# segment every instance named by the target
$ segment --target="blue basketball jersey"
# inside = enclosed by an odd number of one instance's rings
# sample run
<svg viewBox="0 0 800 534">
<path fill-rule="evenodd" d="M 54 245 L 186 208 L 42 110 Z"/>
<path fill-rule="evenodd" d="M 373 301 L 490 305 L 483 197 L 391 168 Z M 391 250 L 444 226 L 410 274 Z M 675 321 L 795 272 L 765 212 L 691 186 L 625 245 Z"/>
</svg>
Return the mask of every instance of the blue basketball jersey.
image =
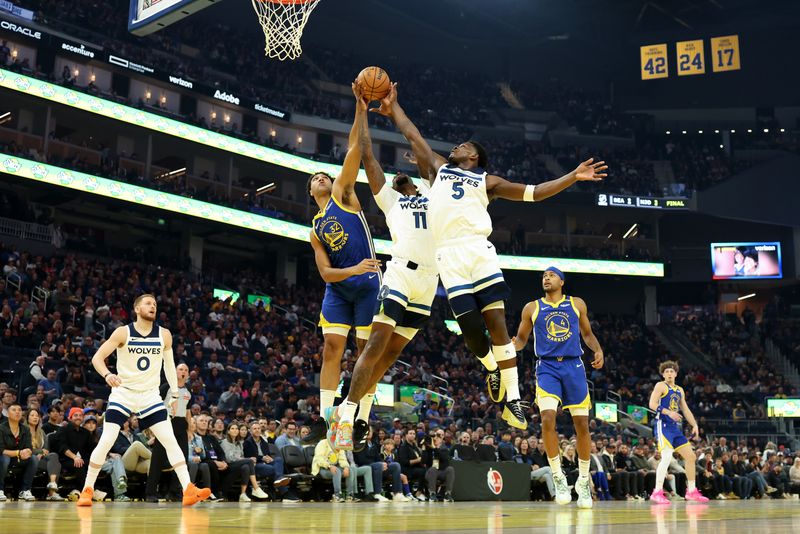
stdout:
<svg viewBox="0 0 800 534">
<path fill-rule="evenodd" d="M 367 258 L 375 258 L 374 246 L 366 219 L 361 211 L 355 212 L 342 207 L 332 196 L 325 208 L 313 218 L 313 230 L 315 235 L 323 245 L 330 259 L 332 268 L 346 268 L 357 264 Z M 345 290 L 357 287 L 371 279 L 377 284 L 380 279 L 380 273 L 365 273 L 339 282 L 327 284 L 331 287 Z"/>
<path fill-rule="evenodd" d="M 684 397 L 684 393 L 681 387 L 676 385 L 674 388 L 667 386 L 667 391 L 661 398 L 659 404 L 660 408 L 670 410 L 680 414 L 681 401 Z M 666 416 L 662 417 L 660 413 L 657 413 L 656 418 L 668 424 L 678 425 L 681 424 L 676 422 Z"/>
<path fill-rule="evenodd" d="M 570 296 L 563 296 L 561 300 L 556 303 L 551 303 L 542 298 L 535 301 L 535 307 L 532 316 L 535 355 L 540 358 L 554 358 L 583 356 L 583 351 L 581 346 L 579 322 L 580 314 Z"/>
</svg>

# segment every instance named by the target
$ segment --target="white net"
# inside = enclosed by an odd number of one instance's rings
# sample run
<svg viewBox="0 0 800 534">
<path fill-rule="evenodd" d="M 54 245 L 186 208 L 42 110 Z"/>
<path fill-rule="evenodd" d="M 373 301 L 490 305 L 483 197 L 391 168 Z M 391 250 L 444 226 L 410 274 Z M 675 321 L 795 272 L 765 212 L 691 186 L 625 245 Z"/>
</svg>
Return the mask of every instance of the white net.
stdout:
<svg viewBox="0 0 800 534">
<path fill-rule="evenodd" d="M 268 57 L 280 60 L 293 60 L 299 57 L 302 52 L 300 40 L 305 26 L 312 12 L 320 0 L 251 0 L 265 35 L 266 43 L 265 52 Z"/>
</svg>

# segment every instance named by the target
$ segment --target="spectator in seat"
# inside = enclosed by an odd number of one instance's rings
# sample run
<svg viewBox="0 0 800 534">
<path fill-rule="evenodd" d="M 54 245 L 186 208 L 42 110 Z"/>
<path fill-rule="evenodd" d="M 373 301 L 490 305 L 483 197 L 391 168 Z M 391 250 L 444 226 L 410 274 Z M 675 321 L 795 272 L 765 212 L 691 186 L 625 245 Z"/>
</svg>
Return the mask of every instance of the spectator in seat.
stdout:
<svg viewBox="0 0 800 534">
<path fill-rule="evenodd" d="M 284 475 L 284 467 L 283 458 L 279 456 L 273 458 L 269 453 L 268 442 L 262 436 L 261 423 L 255 420 L 250 426 L 250 436 L 245 439 L 243 443 L 243 448 L 244 456 L 255 461 L 255 473 L 257 477 L 265 478 L 267 477 L 272 478 L 274 487 L 281 488 L 281 494 L 285 494 L 286 490 L 285 488 L 290 482 L 289 478 Z"/>
<path fill-rule="evenodd" d="M 6 501 L 4 491 L 6 474 L 12 469 L 22 471 L 22 479 L 18 499 L 26 501 L 34 501 L 36 497 L 30 492 L 38 464 L 38 459 L 33 453 L 31 435 L 28 425 L 22 421 L 23 415 L 21 406 L 15 403 L 8 407 L 8 419 L 0 424 L 0 501 Z"/>
<path fill-rule="evenodd" d="M 202 437 L 196 433 L 197 427 L 197 419 L 204 416 L 200 415 L 195 417 L 189 417 L 187 420 L 188 425 L 187 434 L 189 445 L 189 459 L 187 465 L 192 482 L 199 488 L 211 488 L 210 472 L 208 464 L 205 462 L 206 458 L 206 453 Z"/>
<path fill-rule="evenodd" d="M 132 500 L 126 495 L 127 485 L 127 477 L 121 455 L 110 452 L 107 457 L 101 468 L 103 472 L 110 473 L 114 496 L 114 502 L 129 502 Z M 82 425 L 90 434 L 91 438 L 91 451 L 95 448 L 101 436 L 96 432 L 97 428 L 97 418 L 93 415 L 85 415 Z"/>
<path fill-rule="evenodd" d="M 594 441 L 591 443 L 590 456 L 591 463 L 590 468 L 590 472 L 598 500 L 607 501 L 612 499 L 609 489 L 609 483 L 611 479 L 611 473 L 607 472 L 600 454 L 597 445 Z"/>
<path fill-rule="evenodd" d="M 629 494 L 627 496 L 628 500 L 644 500 L 644 474 L 638 471 L 631 461 L 629 447 L 623 443 L 615 457 L 615 465 L 618 473 L 628 473 Z"/>
<path fill-rule="evenodd" d="M 544 441 L 531 436 L 528 441 L 530 447 L 530 451 L 529 455 L 532 463 L 532 467 L 531 480 L 535 482 L 544 482 L 548 488 L 548 492 L 551 497 L 555 498 L 555 488 L 552 476 L 552 472 L 548 464 Z"/>
<path fill-rule="evenodd" d="M 197 418 L 197 433 L 201 438 L 206 455 L 205 462 L 208 465 L 210 474 L 212 493 L 210 500 L 217 500 L 217 494 L 222 495 L 220 481 L 220 473 L 227 474 L 229 467 L 224 452 L 218 439 L 213 435 L 209 433 L 210 416 L 203 414 Z"/>
<path fill-rule="evenodd" d="M 382 460 L 390 466 L 397 465 L 400 471 L 400 481 L 402 488 L 402 493 L 394 492 L 394 485 L 393 488 L 393 501 L 400 502 L 407 502 L 415 500 L 411 492 L 407 476 L 403 473 L 400 464 L 396 461 L 395 446 L 395 442 L 393 438 L 387 438 L 383 440 L 380 453 Z"/>
<path fill-rule="evenodd" d="M 278 436 L 275 440 L 275 444 L 279 450 L 288 445 L 292 445 L 297 447 L 302 448 L 301 442 L 297 435 L 298 430 L 297 423 L 291 421 L 286 424 L 284 433 Z"/>
<path fill-rule="evenodd" d="M 356 463 L 359 467 L 364 466 L 370 467 L 372 475 L 372 486 L 374 489 L 374 496 L 376 500 L 381 502 L 389 500 L 382 495 L 383 477 L 385 472 L 391 474 L 392 478 L 392 492 L 396 494 L 401 492 L 401 472 L 400 465 L 395 462 L 391 466 L 381 458 L 381 445 L 374 440 L 374 429 L 370 426 L 367 438 L 367 443 L 364 449 L 353 453 L 354 459 Z"/>
<path fill-rule="evenodd" d="M 248 458 L 244 456 L 243 442 L 240 437 L 240 425 L 234 421 L 228 427 L 226 431 L 226 438 L 220 443 L 225 454 L 226 460 L 229 464 L 229 472 L 232 473 L 239 471 L 241 475 L 241 490 L 239 498 L 239 502 L 251 502 L 246 493 L 248 481 L 252 488 L 252 496 L 259 499 L 267 499 L 270 497 L 261 489 L 255 474 L 255 459 Z"/>
<path fill-rule="evenodd" d="M 516 454 L 515 448 L 511 440 L 511 432 L 506 430 L 502 433 L 500 442 L 498 445 L 498 455 L 500 461 L 513 461 Z"/>
<path fill-rule="evenodd" d="M 332 450 L 328 439 L 323 439 L 316 445 L 313 458 L 312 465 L 311 474 L 315 476 L 319 475 L 322 479 L 333 480 L 334 492 L 331 502 L 338 503 L 345 502 L 345 498 L 342 493 L 342 478 L 348 479 L 351 475 L 348 462 L 344 451 L 341 450 L 337 452 Z"/>
<path fill-rule="evenodd" d="M 789 493 L 800 495 L 800 456 L 795 457 L 793 464 L 789 470 Z"/>
<path fill-rule="evenodd" d="M 752 479 L 748 477 L 744 471 L 743 466 L 738 462 L 738 454 L 734 452 L 737 458 L 735 465 L 731 456 L 728 452 L 722 454 L 721 459 L 725 475 L 732 479 L 733 485 L 735 495 L 742 499 L 749 499 L 752 494 L 754 483 Z"/>
<path fill-rule="evenodd" d="M 642 478 L 643 486 L 642 486 L 646 494 L 649 495 L 655 486 L 656 471 L 651 466 L 648 462 L 645 451 L 645 447 L 641 445 L 637 445 L 634 449 L 631 458 L 631 462 L 632 466 Z"/>
<path fill-rule="evenodd" d="M 61 429 L 64 421 L 64 411 L 56 404 L 52 404 L 48 410 L 48 419 L 42 425 L 42 429 L 46 435 Z"/>
<path fill-rule="evenodd" d="M 33 456 L 37 458 L 38 462 L 38 466 L 37 470 L 45 471 L 49 477 L 49 481 L 47 485 L 48 494 L 46 498 L 47 501 L 65 501 L 58 493 L 58 478 L 61 472 L 61 466 L 57 453 L 51 452 L 44 447 L 46 437 L 41 424 L 41 417 L 37 409 L 29 409 L 24 415 L 31 437 Z"/>
<path fill-rule="evenodd" d="M 137 439 L 135 435 L 131 430 L 131 417 L 123 425 L 114 444 L 111 449 L 110 452 L 121 456 L 126 473 L 136 473 L 147 475 L 149 469 L 152 452 L 143 442 Z"/>
<path fill-rule="evenodd" d="M 82 426 L 84 415 L 82 408 L 72 407 L 68 413 L 68 424 L 59 431 L 57 438 L 60 446 L 59 457 L 62 468 L 62 474 L 75 472 L 77 487 L 83 488 L 88 466 L 88 461 L 93 445 L 90 432 Z M 72 490 L 76 493 L 80 490 Z"/>
<path fill-rule="evenodd" d="M 428 490 L 429 498 L 433 503 L 439 500 L 437 492 L 437 481 L 444 482 L 445 491 L 443 500 L 446 502 L 453 502 L 452 492 L 455 480 L 455 469 L 450 463 L 450 453 L 443 445 L 443 432 L 438 431 L 433 434 L 431 441 L 431 446 L 426 448 L 423 452 L 423 462 L 428 468 L 425 474 Z"/>
<path fill-rule="evenodd" d="M 412 429 L 408 429 L 405 433 L 404 439 L 398 449 L 397 457 L 403 472 L 407 477 L 412 488 L 416 485 L 417 489 L 416 498 L 424 501 L 426 499 L 422 490 L 422 483 L 425 478 L 426 470 L 421 450 L 417 443 L 417 437 L 416 430 Z"/>
<path fill-rule="evenodd" d="M 43 386 L 46 400 L 49 402 L 57 398 L 61 398 L 63 391 L 61 385 L 58 381 L 56 372 L 54 369 L 50 369 L 47 373 L 47 378 L 43 380 L 39 381 L 38 385 Z"/>
<path fill-rule="evenodd" d="M 346 500 L 349 502 L 357 501 L 357 492 L 358 478 L 361 477 L 364 484 L 364 501 L 369 502 L 378 502 L 373 484 L 372 470 L 370 465 L 358 465 L 355 461 L 352 451 L 345 451 L 345 455 L 349 465 L 351 475 L 347 480 L 347 496 Z"/>
</svg>

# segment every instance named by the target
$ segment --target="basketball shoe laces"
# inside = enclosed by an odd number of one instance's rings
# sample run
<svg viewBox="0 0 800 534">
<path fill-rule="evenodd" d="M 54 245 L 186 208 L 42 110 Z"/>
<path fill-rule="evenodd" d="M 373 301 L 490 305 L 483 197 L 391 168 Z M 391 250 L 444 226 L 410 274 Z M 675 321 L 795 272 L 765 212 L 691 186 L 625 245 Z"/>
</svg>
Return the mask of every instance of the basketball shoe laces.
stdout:
<svg viewBox="0 0 800 534">
<path fill-rule="evenodd" d="M 526 412 L 530 407 L 530 403 L 527 402 L 520 399 L 517 399 L 512 401 L 508 401 L 507 405 L 509 409 L 516 418 L 520 420 L 526 420 Z"/>
<path fill-rule="evenodd" d="M 501 376 L 499 372 L 493 371 L 488 373 L 487 382 L 488 380 L 489 387 L 493 395 L 493 396 L 497 396 L 501 388 L 502 381 L 501 380 Z"/>
</svg>

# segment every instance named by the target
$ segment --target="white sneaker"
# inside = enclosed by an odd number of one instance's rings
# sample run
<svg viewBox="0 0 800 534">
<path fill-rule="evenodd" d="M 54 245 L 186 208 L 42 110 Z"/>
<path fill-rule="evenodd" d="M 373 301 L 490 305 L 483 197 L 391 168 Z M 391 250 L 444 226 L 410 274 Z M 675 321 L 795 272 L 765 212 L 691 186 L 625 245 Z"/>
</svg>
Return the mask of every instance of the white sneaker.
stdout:
<svg viewBox="0 0 800 534">
<path fill-rule="evenodd" d="M 250 498 L 248 497 L 246 493 L 242 493 L 239 497 L 239 502 L 252 502 Z"/>
<path fill-rule="evenodd" d="M 46 501 L 58 502 L 62 502 L 66 500 L 66 499 L 62 497 L 56 492 L 51 494 L 46 497 Z"/>
<path fill-rule="evenodd" d="M 407 502 L 411 501 L 406 496 L 399 492 L 398 493 L 394 493 L 393 496 L 392 500 L 395 502 Z"/>
<path fill-rule="evenodd" d="M 259 487 L 252 491 L 252 496 L 259 499 L 268 499 L 269 495 L 265 492 L 264 492 L 262 488 Z"/>
<path fill-rule="evenodd" d="M 389 500 L 380 493 L 376 493 L 373 495 L 378 502 L 389 502 Z"/>
<path fill-rule="evenodd" d="M 561 475 L 562 476 L 553 476 L 554 486 L 555 484 L 556 493 L 555 500 L 557 504 L 561 505 L 565 505 L 570 503 L 572 499 L 570 489 L 567 483 L 567 480 L 565 476 Z"/>
<path fill-rule="evenodd" d="M 575 488 L 578 495 L 577 506 L 580 508 L 591 509 L 593 505 L 590 486 L 588 477 L 579 477 Z"/>
<path fill-rule="evenodd" d="M 416 500 L 421 502 L 425 502 L 428 500 L 424 493 L 420 493 L 415 496 Z"/>
<path fill-rule="evenodd" d="M 7 498 L 2 490 L 0 490 L 0 502 L 4 502 L 8 499 Z"/>
<path fill-rule="evenodd" d="M 58 490 L 58 486 L 56 482 L 49 482 L 46 487 L 46 489 L 51 490 Z"/>
<path fill-rule="evenodd" d="M 36 500 L 30 490 L 25 490 L 18 493 L 18 499 L 30 502 L 30 501 L 34 501 Z"/>
</svg>

